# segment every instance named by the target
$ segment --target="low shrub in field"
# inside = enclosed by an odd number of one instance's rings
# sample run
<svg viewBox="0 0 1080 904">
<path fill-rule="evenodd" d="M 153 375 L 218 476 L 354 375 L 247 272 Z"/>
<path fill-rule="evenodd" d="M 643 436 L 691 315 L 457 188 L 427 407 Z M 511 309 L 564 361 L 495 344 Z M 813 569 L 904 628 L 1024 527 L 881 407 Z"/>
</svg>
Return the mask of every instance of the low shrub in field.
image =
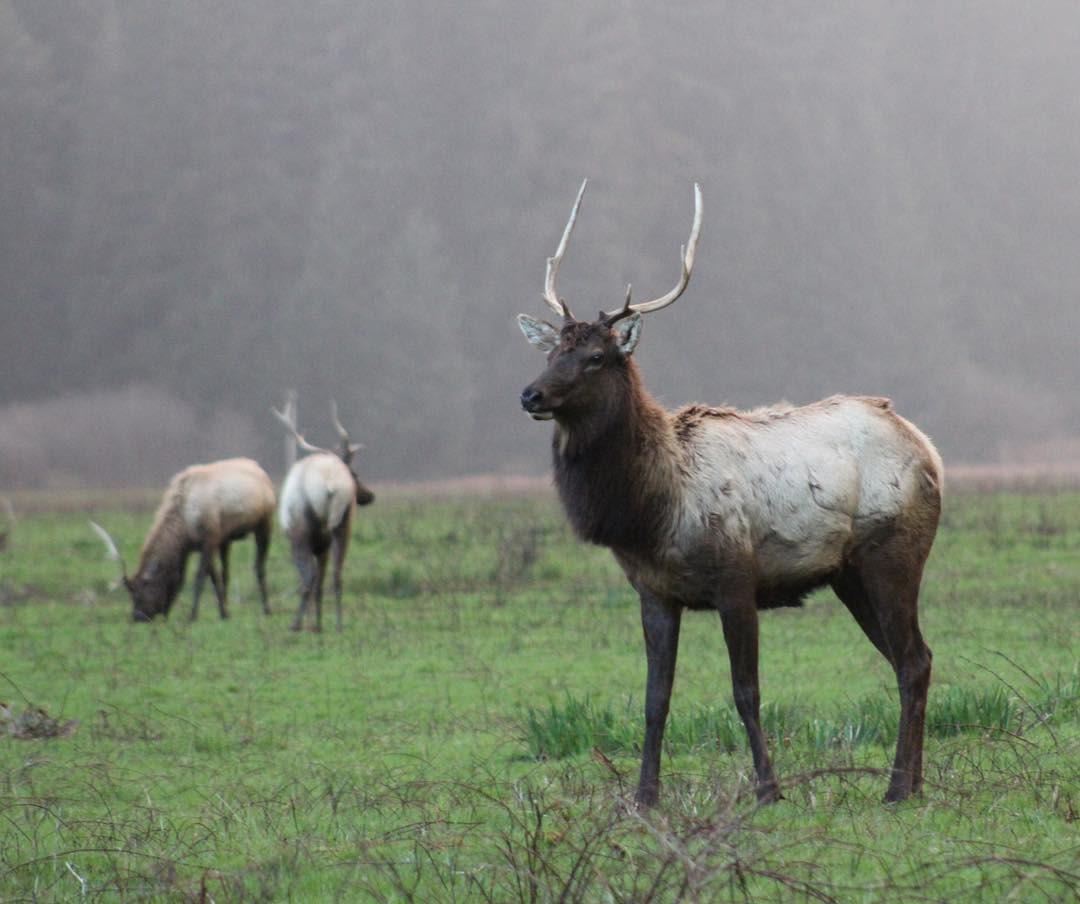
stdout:
<svg viewBox="0 0 1080 904">
<path fill-rule="evenodd" d="M 955 686 L 930 690 L 925 729 L 931 738 L 992 731 L 1016 732 L 1025 726 L 1025 707 L 1030 710 L 1028 722 L 1042 723 L 1059 714 L 1073 713 L 1080 704 L 1080 673 L 1037 681 L 1037 693 L 1020 700 L 1004 686 L 974 688 Z M 644 721 L 632 699 L 619 709 L 568 693 L 562 701 L 550 701 L 546 708 L 527 707 L 522 722 L 528 755 L 536 760 L 561 759 L 596 749 L 606 753 L 639 754 Z M 798 705 L 767 703 L 761 707 L 762 728 L 773 745 L 789 745 L 795 739 L 818 751 L 835 748 L 848 749 L 871 745 L 889 746 L 896 741 L 900 705 L 895 697 L 880 694 L 860 699 L 829 716 Z M 688 713 L 671 713 L 665 733 L 665 744 L 670 752 L 688 752 L 708 748 L 731 752 L 747 748 L 745 731 L 734 706 L 726 705 L 693 707 Z"/>
</svg>

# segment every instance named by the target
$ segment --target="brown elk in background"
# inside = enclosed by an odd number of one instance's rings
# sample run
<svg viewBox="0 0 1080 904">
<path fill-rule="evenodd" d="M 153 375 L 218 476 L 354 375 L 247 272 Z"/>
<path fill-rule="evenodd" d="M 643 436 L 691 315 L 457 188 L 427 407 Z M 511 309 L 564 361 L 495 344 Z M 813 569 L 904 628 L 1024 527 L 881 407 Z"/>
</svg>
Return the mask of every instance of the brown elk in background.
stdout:
<svg viewBox="0 0 1080 904">
<path fill-rule="evenodd" d="M 310 454 L 299 460 L 289 469 L 281 489 L 279 520 L 291 543 L 293 558 L 300 576 L 300 604 L 291 629 L 301 630 L 309 603 L 314 599 L 316 631 L 322 631 L 322 595 L 328 554 L 332 561 L 332 577 L 336 608 L 336 629 L 342 630 L 342 590 L 341 575 L 356 506 L 370 504 L 375 496 L 358 478 L 352 466 L 354 455 L 363 446 L 352 443 L 348 432 L 339 421 L 336 404 L 332 403 L 332 420 L 340 441 L 338 453 L 312 445 L 298 432 L 294 417 L 274 409 L 274 414 L 289 430 L 299 447 Z"/>
<path fill-rule="evenodd" d="M 518 321 L 529 342 L 548 354 L 546 371 L 521 393 L 522 407 L 536 420 L 554 419 L 553 455 L 556 487 L 572 526 L 582 539 L 609 547 L 640 597 L 647 658 L 646 725 L 637 801 L 648 806 L 658 799 L 661 745 L 673 683 L 682 610 L 711 608 L 719 613 L 729 655 L 735 704 L 749 736 L 760 801 L 777 800 L 780 792 L 759 720 L 758 609 L 797 605 L 809 590 L 829 584 L 895 671 L 902 701 L 898 741 L 886 800 L 897 801 L 921 790 L 924 719 L 932 656 L 918 629 L 917 604 L 923 568 L 936 533 L 943 480 L 942 461 L 928 438 L 894 411 L 887 399 L 837 396 L 802 407 L 782 406 L 745 411 L 693 405 L 669 413 L 649 395 L 632 355 L 640 336 L 643 314 L 671 305 L 684 291 L 691 275 L 702 217 L 701 192 L 695 184 L 695 216 L 679 282 L 669 294 L 650 302 L 632 304 L 629 287 L 624 305 L 592 322 L 577 320 L 555 291 L 555 279 L 586 187 L 583 183 L 555 256 L 548 260 L 544 300 L 563 321 L 560 328 L 521 314 Z"/>
<path fill-rule="evenodd" d="M 132 597 L 134 620 L 147 621 L 159 614 L 167 616 L 183 584 L 186 561 L 190 553 L 198 551 L 200 558 L 194 584 L 191 620 L 195 620 L 204 581 L 208 574 L 216 594 L 221 618 L 227 618 L 227 588 L 229 572 L 229 544 L 253 532 L 256 546 L 255 569 L 264 613 L 270 614 L 265 578 L 265 566 L 275 507 L 273 483 L 257 462 L 243 457 L 189 467 L 171 478 L 141 552 L 139 565 L 133 577 L 129 577 L 114 541 L 102 527 L 90 522 L 106 544 L 111 557 L 120 563 L 123 583 Z M 221 571 L 216 570 L 215 555 L 220 557 Z"/>
</svg>

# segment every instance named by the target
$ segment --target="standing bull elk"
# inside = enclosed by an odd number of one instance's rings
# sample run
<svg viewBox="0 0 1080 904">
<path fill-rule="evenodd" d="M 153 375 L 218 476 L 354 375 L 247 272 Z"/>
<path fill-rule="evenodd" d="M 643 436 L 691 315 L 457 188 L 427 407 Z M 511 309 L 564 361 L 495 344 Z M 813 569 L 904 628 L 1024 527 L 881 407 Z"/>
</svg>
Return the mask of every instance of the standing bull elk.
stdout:
<svg viewBox="0 0 1080 904">
<path fill-rule="evenodd" d="M 279 515 L 281 525 L 290 540 L 294 560 L 301 580 L 299 609 L 292 625 L 293 630 L 301 630 L 310 600 L 315 602 L 316 631 L 322 632 L 322 596 L 328 553 L 332 560 L 332 577 L 336 608 L 336 629 L 342 630 L 342 592 L 341 575 L 356 506 L 371 504 L 375 495 L 361 483 L 353 468 L 353 458 L 362 445 L 353 443 L 338 417 L 336 404 L 332 403 L 332 420 L 340 441 L 338 453 L 312 445 L 298 432 L 294 416 L 273 409 L 275 416 L 286 426 L 301 449 L 311 454 L 297 461 L 289 470 L 282 486 Z"/>
<path fill-rule="evenodd" d="M 661 745 L 672 689 L 682 610 L 718 610 L 729 655 L 735 704 L 746 729 L 754 763 L 759 801 L 773 801 L 781 795 L 759 720 L 758 609 L 799 605 L 806 592 L 829 584 L 897 674 L 901 705 L 898 741 L 886 801 L 897 801 L 921 790 L 923 733 L 932 655 L 918 627 L 917 606 L 921 577 L 938 525 L 943 462 L 928 438 L 880 398 L 835 396 L 803 407 L 780 406 L 747 411 L 691 405 L 669 413 L 649 395 L 632 355 L 640 336 L 643 315 L 676 302 L 690 280 L 702 217 L 701 191 L 695 184 L 695 214 L 678 284 L 668 295 L 633 305 L 629 288 L 623 306 L 590 322 L 577 320 L 555 291 L 555 280 L 586 187 L 583 183 L 555 256 L 548 260 L 544 300 L 563 321 L 560 329 L 522 314 L 518 320 L 528 342 L 547 353 L 547 369 L 521 393 L 521 406 L 536 420 L 554 420 L 554 475 L 559 496 L 576 533 L 585 540 L 609 547 L 640 598 L 647 659 L 644 745 L 637 800 L 647 806 L 658 800 Z"/>
<path fill-rule="evenodd" d="M 274 489 L 269 477 L 255 461 L 243 457 L 188 467 L 171 479 L 143 546 L 137 572 L 130 578 L 113 540 L 99 524 L 90 523 L 105 543 L 111 557 L 120 563 L 122 581 L 132 597 L 134 620 L 147 621 L 159 614 L 167 616 L 182 586 L 188 554 L 197 551 L 201 555 L 194 583 L 194 596 L 191 619 L 196 619 L 200 595 L 207 574 L 214 586 L 221 618 L 227 618 L 228 555 L 231 542 L 253 532 L 256 545 L 255 571 L 264 613 L 270 614 L 265 579 L 265 565 L 275 506 Z M 216 569 L 215 556 L 220 556 L 221 572 Z"/>
</svg>

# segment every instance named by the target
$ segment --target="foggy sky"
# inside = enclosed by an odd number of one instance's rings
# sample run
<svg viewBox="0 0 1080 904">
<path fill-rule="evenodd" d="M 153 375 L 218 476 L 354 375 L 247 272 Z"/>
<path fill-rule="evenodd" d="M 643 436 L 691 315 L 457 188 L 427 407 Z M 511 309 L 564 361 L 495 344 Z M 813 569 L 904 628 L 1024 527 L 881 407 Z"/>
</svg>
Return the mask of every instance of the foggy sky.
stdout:
<svg viewBox="0 0 1080 904">
<path fill-rule="evenodd" d="M 558 285 L 580 317 L 619 304 L 627 281 L 640 299 L 665 293 L 678 278 L 678 250 L 690 227 L 693 181 L 702 183 L 706 211 L 693 282 L 676 306 L 646 318 L 638 358 L 651 391 L 667 404 L 805 402 L 837 392 L 885 395 L 936 440 L 948 463 L 1070 455 L 1080 448 L 1080 253 L 1080 7 L 1062 3 L 466 3 L 47 0 L 0 0 L 0 484 L 156 482 L 191 461 L 248 453 L 280 469 L 282 432 L 268 411 L 291 385 L 300 391 L 300 426 L 316 442 L 330 442 L 329 398 L 364 444 L 363 477 L 407 479 L 482 472 L 545 473 L 550 429 L 521 415 L 516 397 L 544 362 L 516 331 L 517 312 L 543 316 L 544 259 L 553 252 L 581 178 L 591 182 Z"/>
</svg>

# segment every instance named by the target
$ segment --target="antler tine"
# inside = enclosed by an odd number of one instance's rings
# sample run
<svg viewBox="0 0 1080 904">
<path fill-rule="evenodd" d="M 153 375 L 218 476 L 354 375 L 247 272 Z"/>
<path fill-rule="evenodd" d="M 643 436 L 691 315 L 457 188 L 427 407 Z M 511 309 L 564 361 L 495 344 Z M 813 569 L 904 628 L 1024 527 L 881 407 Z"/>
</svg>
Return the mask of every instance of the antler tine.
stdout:
<svg viewBox="0 0 1080 904">
<path fill-rule="evenodd" d="M 331 407 L 331 415 L 333 424 L 338 434 L 340 439 L 347 443 L 350 439 L 349 433 L 342 424 L 339 418 L 338 409 L 336 401 L 332 399 L 330 403 Z"/>
<path fill-rule="evenodd" d="M 323 448 L 314 445 L 308 442 L 301 433 L 298 432 L 294 423 L 282 412 L 273 407 L 272 411 L 279 421 L 280 421 L 290 430 L 299 446 L 305 451 L 310 452 L 334 454 Z"/>
<path fill-rule="evenodd" d="M 331 415 L 334 426 L 344 446 L 349 450 L 350 454 L 354 453 L 364 448 L 363 443 L 352 443 L 350 435 L 339 419 L 337 403 L 332 398 L 331 403 Z"/>
<path fill-rule="evenodd" d="M 619 310 L 607 313 L 601 310 L 599 314 L 599 319 L 609 327 L 619 320 L 633 313 L 631 305 L 632 289 L 632 285 L 628 283 L 626 293 L 626 298 L 623 307 Z"/>
<path fill-rule="evenodd" d="M 690 235 L 687 245 L 680 248 L 681 264 L 681 277 L 674 289 L 665 295 L 650 301 L 637 303 L 632 305 L 628 303 L 620 310 L 611 312 L 604 317 L 610 324 L 632 313 L 648 313 L 666 307 L 678 299 L 685 290 L 689 282 L 693 267 L 699 237 L 703 211 L 702 196 L 699 184 L 694 183 L 695 212 Z"/>
<path fill-rule="evenodd" d="M 567 303 L 557 296 L 555 285 L 558 271 L 577 217 L 580 205 L 588 180 L 584 178 L 578 193 L 562 237 L 554 255 L 547 259 L 545 285 L 543 298 L 553 311 L 562 315 L 565 321 L 571 321 L 575 319 Z"/>
<path fill-rule="evenodd" d="M 120 567 L 122 580 L 127 581 L 127 576 L 126 567 L 123 559 L 111 535 L 100 525 L 92 520 L 89 520 L 89 524 L 105 544 L 107 552 L 107 556 L 110 560 L 118 563 Z"/>
</svg>

